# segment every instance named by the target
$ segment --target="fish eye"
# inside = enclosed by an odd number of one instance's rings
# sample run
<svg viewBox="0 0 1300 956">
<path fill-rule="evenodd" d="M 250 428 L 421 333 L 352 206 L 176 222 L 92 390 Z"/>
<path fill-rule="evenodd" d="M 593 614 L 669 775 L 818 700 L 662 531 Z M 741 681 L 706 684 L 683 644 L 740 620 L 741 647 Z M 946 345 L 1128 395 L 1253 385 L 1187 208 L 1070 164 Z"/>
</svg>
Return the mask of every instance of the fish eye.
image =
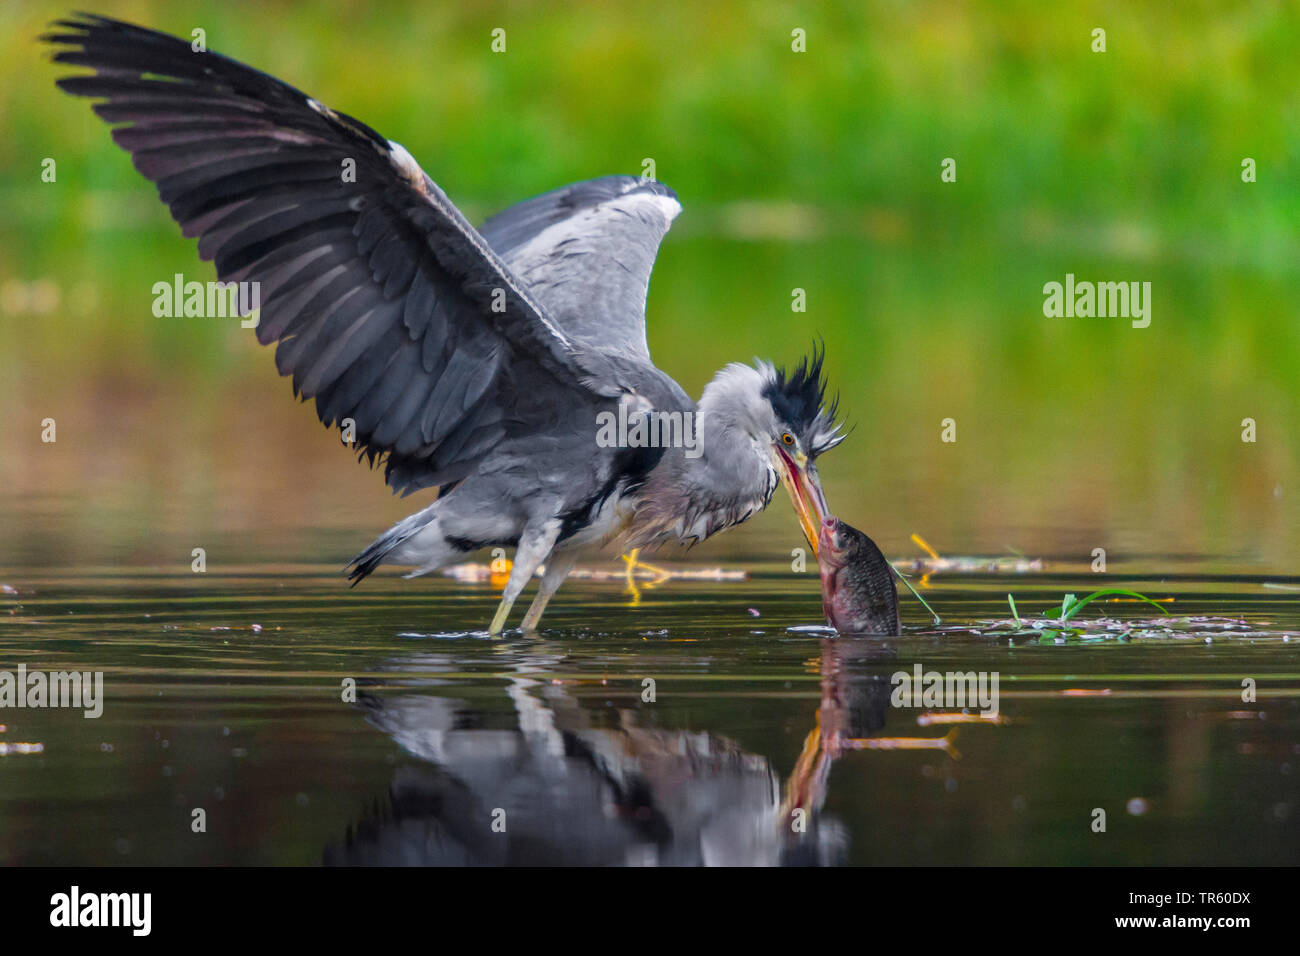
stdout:
<svg viewBox="0 0 1300 956">
<path fill-rule="evenodd" d="M 794 444 L 794 438 L 790 432 L 784 432 L 781 437 L 783 443 L 789 446 Z"/>
</svg>

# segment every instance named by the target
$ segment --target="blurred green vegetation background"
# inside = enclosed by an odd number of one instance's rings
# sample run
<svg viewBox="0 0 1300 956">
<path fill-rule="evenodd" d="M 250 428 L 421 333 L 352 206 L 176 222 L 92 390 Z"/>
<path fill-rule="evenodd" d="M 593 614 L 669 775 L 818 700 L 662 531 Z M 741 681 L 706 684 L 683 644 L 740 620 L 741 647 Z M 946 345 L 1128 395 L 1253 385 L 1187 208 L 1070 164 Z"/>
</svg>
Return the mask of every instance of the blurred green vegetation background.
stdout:
<svg viewBox="0 0 1300 956">
<path fill-rule="evenodd" d="M 185 36 L 202 27 L 209 47 L 270 72 L 403 143 L 472 219 L 566 182 L 654 165 L 685 206 L 661 253 L 648 302 L 651 352 L 694 395 L 722 363 L 758 355 L 790 363 L 820 334 L 854 436 L 821 465 L 833 508 L 898 555 L 915 531 L 945 553 L 1021 551 L 1084 561 L 1101 546 L 1117 561 L 1188 556 L 1225 566 L 1294 571 L 1300 552 L 1300 269 L 1300 76 L 1295 69 L 1300 13 L 1287 3 L 777 3 L 449 3 L 105 2 L 92 9 Z M 65 4 L 10 1 L 0 8 L 0 454 L 0 563 L 158 563 L 200 534 L 229 537 L 232 551 L 292 560 L 344 560 L 414 504 L 394 499 L 291 399 L 271 360 L 235 322 L 153 318 L 151 285 L 160 279 L 213 277 L 85 102 L 62 95 L 38 36 Z M 1042 286 L 1071 272 L 1080 279 L 1152 282 L 1152 326 L 1135 330 L 1122 318 L 1044 318 Z M 730 556 L 780 556 L 800 540 L 785 507 L 708 547 Z M 39 441 L 44 417 L 58 421 L 57 443 Z M 957 443 L 940 442 L 942 419 L 957 421 Z M 955 158 L 957 182 L 940 182 L 940 163 Z M 506 30 L 506 53 L 491 52 L 492 29 Z M 794 288 L 807 290 L 807 312 L 790 310 Z M 1242 442 L 1242 419 L 1256 420 L 1258 441 Z M 1243 158 L 1257 162 L 1258 181 L 1242 182 Z M 44 158 L 57 161 L 57 181 L 41 182 Z M 791 51 L 793 29 L 806 30 L 806 53 Z M 1096 27 L 1106 29 L 1106 53 L 1091 50 Z"/>
</svg>

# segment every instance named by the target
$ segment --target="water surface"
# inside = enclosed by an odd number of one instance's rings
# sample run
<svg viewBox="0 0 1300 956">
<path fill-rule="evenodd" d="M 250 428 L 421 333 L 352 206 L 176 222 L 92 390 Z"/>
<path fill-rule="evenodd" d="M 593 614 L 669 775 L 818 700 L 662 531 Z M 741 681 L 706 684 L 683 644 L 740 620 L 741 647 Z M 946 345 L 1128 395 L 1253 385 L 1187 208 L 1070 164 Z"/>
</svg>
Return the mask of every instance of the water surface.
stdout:
<svg viewBox="0 0 1300 956">
<path fill-rule="evenodd" d="M 669 581 L 633 596 L 620 581 L 570 581 L 537 636 L 488 640 L 479 632 L 496 602 L 494 586 L 440 578 L 410 583 L 386 575 L 350 592 L 331 566 L 254 565 L 205 575 L 68 567 L 12 578 L 0 618 L 0 658 L 6 668 L 103 670 L 107 700 L 99 720 L 68 710 L 5 710 L 3 742 L 41 743 L 40 752 L 0 756 L 0 863 L 43 864 L 587 863 L 592 864 L 1125 864 L 1294 863 L 1300 850 L 1297 797 L 1300 753 L 1300 583 L 1286 579 L 1185 573 L 1129 582 L 1171 601 L 1169 622 L 1135 604 L 1110 604 L 1094 613 L 1169 628 L 1169 635 L 1062 644 L 995 633 L 1011 589 L 1023 615 L 1095 583 L 1087 571 L 934 576 L 925 595 L 945 618 L 936 629 L 915 601 L 904 599 L 906 636 L 892 641 L 844 640 L 789 629 L 820 623 L 815 580 L 781 565 L 752 563 L 747 581 Z M 999 672 L 999 719 L 959 721 L 955 709 L 892 707 L 891 676 L 919 664 L 926 670 Z M 1258 701 L 1242 702 L 1242 678 L 1256 681 Z M 206 811 L 207 833 L 191 832 L 194 809 Z M 1106 832 L 1093 832 L 1096 808 L 1106 810 Z M 346 678 L 356 682 L 355 702 L 343 700 Z"/>
</svg>

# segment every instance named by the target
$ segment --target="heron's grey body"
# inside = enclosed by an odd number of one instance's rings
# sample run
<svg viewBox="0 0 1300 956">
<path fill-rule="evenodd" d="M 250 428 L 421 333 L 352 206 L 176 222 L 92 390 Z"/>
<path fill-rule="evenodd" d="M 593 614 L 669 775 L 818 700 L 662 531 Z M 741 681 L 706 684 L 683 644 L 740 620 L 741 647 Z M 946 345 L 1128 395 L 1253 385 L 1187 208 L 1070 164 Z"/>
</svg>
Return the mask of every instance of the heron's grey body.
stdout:
<svg viewBox="0 0 1300 956">
<path fill-rule="evenodd" d="M 704 391 L 698 406 L 650 360 L 645 327 L 646 293 L 657 250 L 680 206 L 671 190 L 656 182 L 620 175 L 573 184 L 515 205 L 475 230 L 403 147 L 276 79 L 167 35 L 97 16 L 81 15 L 47 35 L 58 61 L 92 68 L 93 74 L 58 81 L 67 92 L 101 99 L 94 107 L 126 150 L 223 281 L 261 283 L 260 342 L 276 342 L 276 365 L 303 398 L 314 398 L 321 421 L 350 430 L 363 457 L 384 460 L 387 483 L 402 494 L 437 486 L 438 500 L 389 529 L 349 565 L 354 583 L 382 564 L 404 565 L 424 574 L 483 546 L 514 546 L 516 560 L 492 629 L 498 632 L 514 600 L 544 561 L 548 570 L 524 625 L 532 627 L 580 550 L 614 541 L 625 547 L 701 540 L 765 508 L 780 480 L 786 482 L 808 533 L 807 509 L 821 510 L 814 458 L 841 439 L 822 403 L 819 355 L 789 376 L 769 364 L 727 366 Z M 609 416 L 634 421 L 657 415 L 679 416 L 695 441 L 669 446 L 602 442 L 600 423 Z"/>
</svg>

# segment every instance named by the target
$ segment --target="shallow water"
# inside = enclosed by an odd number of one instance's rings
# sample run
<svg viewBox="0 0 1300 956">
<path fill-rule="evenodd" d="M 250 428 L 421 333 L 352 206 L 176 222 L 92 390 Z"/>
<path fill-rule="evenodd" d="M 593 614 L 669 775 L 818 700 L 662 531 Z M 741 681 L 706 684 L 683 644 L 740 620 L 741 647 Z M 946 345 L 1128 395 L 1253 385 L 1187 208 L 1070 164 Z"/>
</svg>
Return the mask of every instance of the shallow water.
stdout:
<svg viewBox="0 0 1300 956">
<path fill-rule="evenodd" d="M 493 586 L 436 578 L 410 582 L 383 575 L 350 592 L 333 568 L 259 564 L 205 575 L 67 568 L 6 578 L 0 653 L 4 668 L 103 670 L 106 698 L 100 719 L 63 709 L 1 711 L 0 864 L 584 863 L 1123 864 L 1294 863 L 1300 853 L 1300 583 L 1293 579 L 1197 574 L 1120 581 L 1170 602 L 1170 636 L 1062 644 L 995 633 L 1011 590 L 1023 615 L 1095 586 L 1096 575 L 1063 573 L 935 575 L 925 595 L 945 619 L 937 629 L 914 600 L 904 597 L 905 637 L 884 642 L 827 638 L 791 629 L 821 623 L 815 579 L 778 564 L 732 565 L 751 572 L 745 582 L 669 581 L 632 597 L 620 581 L 571 581 L 559 595 L 539 636 L 488 640 L 479 632 L 496 602 Z M 956 709 L 892 707 L 892 674 L 928 670 L 999 672 L 999 719 L 951 723 Z M 1160 613 L 1136 604 L 1105 604 L 1082 613 L 1154 623 Z M 1231 616 L 1196 628 L 1182 620 L 1195 615 Z M 1259 700 L 1243 703 L 1242 679 L 1254 679 Z M 192 832 L 195 808 L 206 811 L 206 833 Z M 345 677 L 356 681 L 356 702 L 342 700 Z M 1106 832 L 1093 832 L 1096 808 L 1106 811 Z"/>
</svg>

